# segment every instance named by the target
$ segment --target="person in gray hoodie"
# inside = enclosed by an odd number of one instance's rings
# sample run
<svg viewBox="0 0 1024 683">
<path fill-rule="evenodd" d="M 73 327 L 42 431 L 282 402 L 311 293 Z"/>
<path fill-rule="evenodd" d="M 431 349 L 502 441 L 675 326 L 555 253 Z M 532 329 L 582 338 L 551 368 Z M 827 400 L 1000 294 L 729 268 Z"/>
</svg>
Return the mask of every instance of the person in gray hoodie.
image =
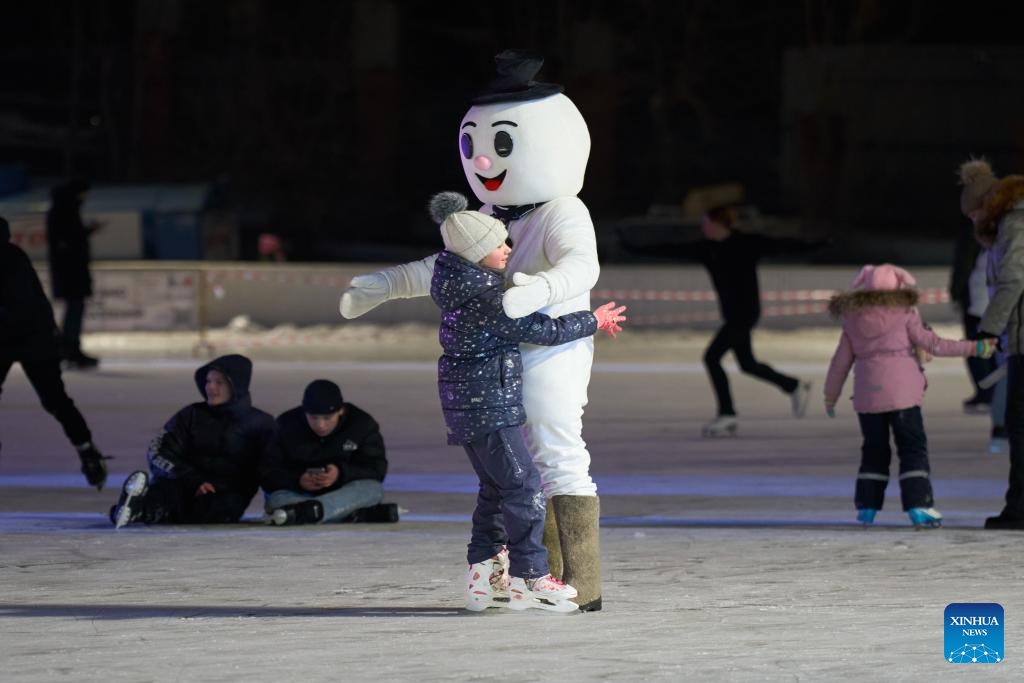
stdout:
<svg viewBox="0 0 1024 683">
<path fill-rule="evenodd" d="M 466 598 L 467 609 L 478 611 L 499 605 L 521 610 L 532 607 L 562 612 L 577 610 L 575 589 L 550 575 L 543 538 L 546 503 L 539 476 L 520 428 L 527 420 L 522 401 L 523 368 L 519 342 L 553 346 L 588 336 L 600 328 L 613 336 L 619 331 L 625 308 L 610 302 L 592 312 L 580 311 L 552 318 L 539 312 L 516 319 L 508 317 L 502 308 L 507 260 L 511 251 L 506 228 L 500 220 L 475 211 L 465 211 L 466 199 L 456 193 L 440 193 L 431 202 L 431 215 L 440 222 L 445 249 L 438 257 L 431 281 L 431 296 L 442 312 L 439 339 L 444 352 L 438 363 L 438 390 L 451 444 L 463 446 L 479 478 L 479 489 L 467 557 L 469 565 Z"/>
</svg>

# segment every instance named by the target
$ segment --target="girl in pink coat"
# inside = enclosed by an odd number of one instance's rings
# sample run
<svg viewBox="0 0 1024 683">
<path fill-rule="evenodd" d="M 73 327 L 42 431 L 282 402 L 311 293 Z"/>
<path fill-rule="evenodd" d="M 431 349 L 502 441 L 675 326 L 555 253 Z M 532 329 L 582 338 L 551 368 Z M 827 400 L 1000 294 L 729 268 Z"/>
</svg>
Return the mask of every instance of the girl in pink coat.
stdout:
<svg viewBox="0 0 1024 683">
<path fill-rule="evenodd" d="M 934 356 L 991 357 L 997 340 L 957 341 L 942 339 L 924 325 L 917 310 L 918 296 L 915 279 L 905 270 L 889 264 L 864 266 L 853 282 L 851 290 L 831 298 L 829 309 L 832 316 L 842 319 L 843 332 L 830 364 L 824 389 L 826 411 L 831 418 L 850 369 L 854 369 L 853 405 L 858 416 L 863 437 L 862 458 L 855 489 L 857 520 L 866 525 L 873 523 L 876 513 L 882 508 L 891 459 L 890 430 L 895 441 L 900 464 L 900 487 L 903 508 L 916 528 L 941 526 L 942 515 L 934 507 L 925 433 L 920 408 L 927 383 L 915 350 L 921 350 Z"/>
</svg>

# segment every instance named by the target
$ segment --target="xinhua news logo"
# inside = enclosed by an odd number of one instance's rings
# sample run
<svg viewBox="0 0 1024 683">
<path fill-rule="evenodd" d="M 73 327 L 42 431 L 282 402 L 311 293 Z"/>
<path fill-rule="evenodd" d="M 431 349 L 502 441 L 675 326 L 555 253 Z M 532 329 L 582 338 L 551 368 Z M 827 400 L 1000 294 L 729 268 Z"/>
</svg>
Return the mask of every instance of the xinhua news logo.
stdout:
<svg viewBox="0 0 1024 683">
<path fill-rule="evenodd" d="M 944 634 L 945 656 L 947 662 L 959 664 L 979 664 L 1000 663 L 1004 658 L 1004 611 L 1002 606 L 996 603 L 954 603 L 947 606 L 944 613 Z"/>
</svg>

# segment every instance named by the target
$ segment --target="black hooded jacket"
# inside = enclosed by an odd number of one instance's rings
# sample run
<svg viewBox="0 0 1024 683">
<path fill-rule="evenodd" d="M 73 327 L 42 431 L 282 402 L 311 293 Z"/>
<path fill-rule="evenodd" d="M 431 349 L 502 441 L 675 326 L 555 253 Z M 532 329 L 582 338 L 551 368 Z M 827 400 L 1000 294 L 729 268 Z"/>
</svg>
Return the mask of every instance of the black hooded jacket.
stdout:
<svg viewBox="0 0 1024 683">
<path fill-rule="evenodd" d="M 319 437 L 308 425 L 304 411 L 301 406 L 287 411 L 277 418 L 278 429 L 265 452 L 262 476 L 262 486 L 267 493 L 279 490 L 303 491 L 299 485 L 299 480 L 306 470 L 333 464 L 339 469 L 339 478 L 333 486 L 314 492 L 318 494 L 335 490 L 354 480 L 365 479 L 383 481 L 388 468 L 384 443 L 378 424 L 373 417 L 353 404 L 344 403 L 345 411 L 334 431 L 325 437 Z"/>
<path fill-rule="evenodd" d="M 7 362 L 57 357 L 57 329 L 52 308 L 29 258 L 21 248 L 9 242 L 9 228 L 4 220 L 0 225 L 0 361 Z"/>
<path fill-rule="evenodd" d="M 244 356 L 233 354 L 220 357 L 201 367 L 195 373 L 195 384 L 205 399 L 205 381 L 207 372 L 212 369 L 218 370 L 226 376 L 231 386 L 232 396 L 228 403 L 211 407 L 205 401 L 191 404 L 181 409 L 166 424 L 163 433 L 152 442 L 147 455 L 153 477 L 181 480 L 187 490 L 194 490 L 206 481 L 213 484 L 217 491 L 233 491 L 255 495 L 259 484 L 259 466 L 263 451 L 275 428 L 273 417 L 262 410 L 252 407 L 249 392 L 252 369 L 252 362 Z"/>
</svg>

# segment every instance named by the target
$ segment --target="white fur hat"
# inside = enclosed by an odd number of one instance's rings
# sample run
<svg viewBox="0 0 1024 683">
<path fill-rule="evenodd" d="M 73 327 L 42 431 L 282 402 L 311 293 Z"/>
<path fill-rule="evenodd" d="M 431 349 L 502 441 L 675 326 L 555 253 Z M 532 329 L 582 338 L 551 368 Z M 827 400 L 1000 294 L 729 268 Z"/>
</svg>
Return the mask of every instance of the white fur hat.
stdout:
<svg viewBox="0 0 1024 683">
<path fill-rule="evenodd" d="M 477 211 L 461 211 L 449 215 L 439 227 L 446 250 L 476 264 L 507 240 L 509 234 L 503 223 L 497 219 Z"/>
</svg>

